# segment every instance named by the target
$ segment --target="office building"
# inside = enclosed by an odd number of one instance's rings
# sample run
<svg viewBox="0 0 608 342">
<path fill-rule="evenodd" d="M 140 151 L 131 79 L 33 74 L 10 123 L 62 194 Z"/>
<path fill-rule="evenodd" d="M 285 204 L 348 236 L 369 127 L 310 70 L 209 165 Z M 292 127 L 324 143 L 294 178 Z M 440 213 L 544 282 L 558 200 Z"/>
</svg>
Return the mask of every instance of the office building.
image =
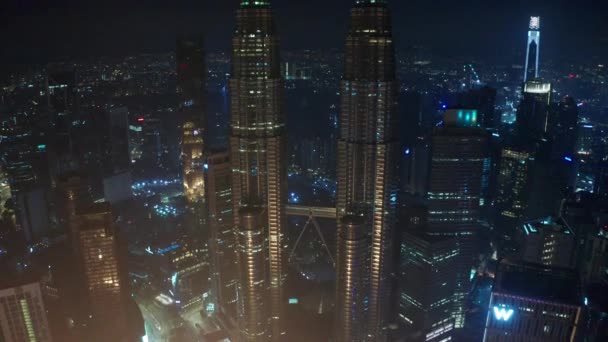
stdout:
<svg viewBox="0 0 608 342">
<path fill-rule="evenodd" d="M 533 167 L 534 157 L 532 153 L 523 148 L 511 147 L 506 147 L 502 149 L 499 167 L 495 197 L 496 218 L 495 224 L 500 234 L 504 236 L 512 238 L 516 229 L 527 211 L 529 195 L 529 184 L 531 169 Z"/>
<path fill-rule="evenodd" d="M 226 315 L 231 324 L 237 320 L 237 295 L 236 291 L 237 283 L 236 236 L 234 229 L 231 180 L 232 182 L 232 171 L 228 152 L 214 152 L 207 158 L 206 175 L 206 184 L 208 212 L 208 222 L 211 233 L 210 251 L 213 279 L 215 279 L 214 287 L 219 307 L 219 311 Z"/>
<path fill-rule="evenodd" d="M 456 286 L 459 246 L 456 237 L 429 236 L 422 228 L 404 232 L 401 241 L 401 257 L 399 269 L 399 298 L 398 321 L 406 327 L 406 341 L 445 341 L 450 339 L 455 327 L 455 317 L 453 317 L 453 306 L 454 294 L 457 290 Z"/>
<path fill-rule="evenodd" d="M 389 322 L 390 300 L 393 266 L 393 231 L 395 222 L 397 195 L 396 173 L 399 142 L 397 135 L 398 123 L 396 107 L 398 86 L 395 74 L 395 62 L 390 11 L 386 1 L 358 1 L 351 10 L 350 23 L 345 49 L 345 71 L 341 85 L 341 110 L 339 118 L 337 181 L 337 213 L 339 218 L 352 215 L 361 216 L 369 223 L 370 245 L 369 292 L 368 297 L 369 303 L 366 322 L 367 340 L 380 340 L 382 332 Z M 337 237 L 343 235 L 344 223 L 339 219 Z M 346 298 L 338 298 L 337 302 L 348 302 Z M 344 257 L 337 252 L 337 261 Z M 342 274 L 344 270 L 337 268 L 337 274 Z M 338 296 L 342 293 L 340 288 L 336 290 Z"/>
<path fill-rule="evenodd" d="M 19 192 L 16 197 L 17 219 L 19 223 L 19 227 L 22 231 L 25 237 L 26 241 L 31 242 L 39 241 L 42 237 L 48 237 L 51 232 L 51 228 L 49 218 L 49 205 L 48 190 L 40 186 L 32 186 L 26 191 Z"/>
<path fill-rule="evenodd" d="M 40 283 L 38 282 L 26 282 L 10 285 L 0 284 L 0 339 L 4 342 L 53 342 L 48 319 Z M 7 279 L 2 279 L 3 283 Z"/>
<path fill-rule="evenodd" d="M 475 88 L 463 93 L 457 95 L 456 103 L 458 108 L 463 108 L 476 109 L 478 114 L 478 124 L 483 128 L 497 128 L 500 121 L 500 119 L 496 114 L 495 109 L 497 90 L 487 86 Z"/>
<path fill-rule="evenodd" d="M 552 109 L 552 85 L 539 79 L 533 79 L 527 81 L 524 86 L 521 102 L 517 108 L 515 130 L 517 142 L 531 146 L 538 143 L 541 139 L 546 138 L 549 128 L 550 118 Z"/>
<path fill-rule="evenodd" d="M 77 209 L 78 231 L 77 249 L 80 253 L 78 263 L 84 275 L 84 284 L 85 300 L 91 316 L 91 328 L 88 338 L 92 341 L 135 341 L 138 333 L 130 323 L 128 312 L 131 295 L 127 278 L 125 259 L 126 253 L 125 247 L 114 223 L 109 203 L 93 204 L 87 208 Z"/>
<path fill-rule="evenodd" d="M 284 82 L 281 75 L 279 55 L 279 37 L 270 1 L 241 1 L 236 16 L 236 26 L 232 42 L 232 70 L 230 82 L 231 99 L 230 140 L 230 157 L 233 171 L 232 194 L 234 225 L 238 230 L 245 224 L 241 222 L 241 209 L 249 207 L 261 207 L 264 216 L 260 223 L 262 231 L 266 232 L 268 268 L 264 273 L 266 286 L 255 286 L 242 293 L 238 300 L 249 303 L 259 298 L 266 298 L 265 294 L 257 291 L 268 292 L 267 302 L 271 328 L 270 333 L 272 340 L 279 340 L 285 333 L 284 325 L 280 322 L 284 319 L 283 308 L 283 286 L 286 276 L 286 269 L 284 231 L 286 223 L 285 206 L 287 199 L 287 156 L 285 126 L 286 116 L 283 98 Z M 255 325 L 261 329 L 250 333 L 254 335 L 262 332 L 261 325 L 267 324 L 265 316 L 241 314 L 240 317 L 250 322 L 254 319 L 261 319 Z M 242 268 L 248 265 L 241 263 L 240 272 L 253 272 Z M 248 304 L 239 306 L 249 308 Z"/>
<path fill-rule="evenodd" d="M 581 330 L 583 303 L 583 295 L 579 279 L 575 271 L 567 269 L 551 268 L 541 265 L 521 263 L 514 263 L 503 261 L 499 267 L 491 294 L 483 342 L 499 341 L 503 342 L 516 341 L 575 341 Z"/>
<path fill-rule="evenodd" d="M 366 317 L 368 309 L 369 273 L 370 259 L 369 261 L 370 251 L 369 245 L 370 241 L 369 231 L 362 216 L 350 216 L 340 219 L 343 225 L 337 243 L 338 253 L 341 257 L 337 262 L 339 271 L 336 283 L 338 295 L 336 299 L 334 340 L 339 342 L 366 341 Z"/>
<path fill-rule="evenodd" d="M 540 17 L 536 16 L 530 17 L 528 36 L 526 52 L 526 57 L 524 71 L 524 83 L 529 80 L 534 79 L 539 77 L 539 67 L 540 45 Z"/>
<path fill-rule="evenodd" d="M 567 268 L 574 268 L 576 264 L 577 240 L 574 231 L 563 218 L 557 218 L 550 217 L 540 220 L 527 222 L 519 226 L 516 237 L 519 247 L 516 257 L 524 262 L 541 264 L 545 266 Z"/>
<path fill-rule="evenodd" d="M 454 307 L 453 312 L 456 328 L 461 328 L 464 324 L 464 313 L 465 295 L 469 292 L 470 274 L 476 255 L 480 215 L 480 203 L 482 192 L 482 179 L 484 164 L 487 154 L 487 138 L 484 132 L 478 127 L 476 110 L 453 109 L 445 112 L 442 126 L 435 129 L 432 138 L 431 167 L 430 171 L 429 188 L 427 195 L 429 211 L 429 220 L 428 233 L 433 236 L 456 237 L 461 251 L 458 257 L 456 291 L 453 302 Z"/>
</svg>

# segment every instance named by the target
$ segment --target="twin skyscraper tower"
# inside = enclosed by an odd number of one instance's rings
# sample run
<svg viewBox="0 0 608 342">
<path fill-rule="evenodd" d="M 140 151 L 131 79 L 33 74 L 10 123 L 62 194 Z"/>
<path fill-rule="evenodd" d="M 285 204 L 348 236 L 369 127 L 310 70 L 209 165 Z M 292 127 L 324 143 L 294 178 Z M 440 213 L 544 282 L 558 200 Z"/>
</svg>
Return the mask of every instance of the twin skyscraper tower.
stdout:
<svg viewBox="0 0 608 342">
<path fill-rule="evenodd" d="M 350 29 L 346 40 L 345 71 L 341 87 L 340 131 L 338 141 L 337 189 L 336 307 L 334 339 L 340 341 L 380 340 L 390 309 L 391 279 L 394 240 L 393 235 L 397 201 L 396 162 L 398 145 L 396 133 L 398 84 L 395 79 L 395 61 L 390 13 L 384 0 L 357 0 L 351 11 Z M 230 82 L 231 108 L 230 129 L 231 199 L 237 272 L 236 311 L 239 338 L 243 341 L 289 341 L 285 326 L 284 292 L 287 264 L 286 250 L 287 152 L 286 110 L 284 103 L 284 81 L 281 75 L 278 34 L 270 1 L 241 1 L 237 10 L 236 27 L 232 42 L 232 70 Z M 202 142 L 195 138 L 204 131 L 191 121 L 184 134 L 187 141 Z M 196 162 L 198 155 L 189 147 L 185 153 L 185 162 Z M 193 195 L 205 186 L 192 179 L 189 190 Z"/>
</svg>

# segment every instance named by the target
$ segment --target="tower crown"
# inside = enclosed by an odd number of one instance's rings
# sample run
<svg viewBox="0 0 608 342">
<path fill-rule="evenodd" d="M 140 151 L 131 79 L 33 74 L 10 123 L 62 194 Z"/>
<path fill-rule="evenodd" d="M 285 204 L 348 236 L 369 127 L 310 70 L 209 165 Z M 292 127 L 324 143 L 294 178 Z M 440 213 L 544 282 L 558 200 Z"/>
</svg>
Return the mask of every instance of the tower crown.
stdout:
<svg viewBox="0 0 608 342">
<path fill-rule="evenodd" d="M 534 16 L 530 17 L 529 29 L 532 30 L 539 30 L 540 28 L 540 17 L 538 16 Z"/>
<path fill-rule="evenodd" d="M 240 7 L 270 7 L 271 5 L 271 1 L 269 0 L 239 0 L 239 3 Z"/>
</svg>

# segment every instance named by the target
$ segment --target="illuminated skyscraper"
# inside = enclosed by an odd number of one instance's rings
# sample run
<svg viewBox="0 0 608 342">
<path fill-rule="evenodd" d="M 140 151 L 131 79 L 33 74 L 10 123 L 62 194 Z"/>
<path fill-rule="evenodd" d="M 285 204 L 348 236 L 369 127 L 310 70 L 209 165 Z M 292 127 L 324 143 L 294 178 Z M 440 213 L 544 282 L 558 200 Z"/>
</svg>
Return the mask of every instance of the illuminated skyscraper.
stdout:
<svg viewBox="0 0 608 342">
<path fill-rule="evenodd" d="M 393 234 L 396 206 L 396 153 L 398 148 L 396 98 L 398 87 L 396 80 L 391 18 L 386 1 L 359 0 L 351 10 L 350 27 L 346 41 L 345 54 L 345 72 L 341 86 L 341 97 L 340 130 L 338 141 L 338 166 L 337 213 L 340 218 L 351 215 L 362 216 L 365 222 L 369 222 L 368 233 L 371 237 L 368 299 L 369 304 L 366 327 L 368 340 L 381 340 L 380 333 L 389 320 L 391 285 L 390 275 L 393 270 Z M 337 274 L 342 274 L 343 257 L 338 250 L 337 256 L 338 264 Z M 337 237 L 344 235 L 345 224 L 339 219 Z M 348 302 L 346 298 L 338 298 L 337 302 Z M 337 289 L 337 295 L 341 294 L 341 289 Z"/>
<path fill-rule="evenodd" d="M 92 329 L 88 339 L 92 341 L 135 341 L 137 333 L 132 332 L 128 313 L 130 293 L 126 267 L 126 247 L 121 240 L 114 223 L 109 203 L 94 204 L 85 209 L 78 209 L 77 218 L 79 226 L 77 245 L 79 253 L 79 263 L 84 275 L 84 283 L 85 299 L 92 317 Z"/>
<path fill-rule="evenodd" d="M 287 178 L 287 163 L 285 130 L 286 118 L 283 100 L 284 81 L 281 77 L 279 54 L 279 40 L 270 1 L 240 1 L 232 44 L 232 77 L 230 81 L 231 101 L 231 117 L 230 156 L 233 173 L 232 185 L 235 228 L 240 229 L 245 223 L 240 220 L 242 209 L 253 206 L 262 208 L 261 228 L 267 240 L 267 272 L 255 276 L 265 280 L 266 287 L 257 286 L 239 296 L 240 301 L 250 303 L 257 298 L 268 298 L 268 310 L 271 326 L 270 333 L 275 341 L 280 338 L 285 332 L 281 322 L 283 318 L 283 283 L 285 279 L 285 259 L 284 232 L 286 221 L 285 213 Z M 258 315 L 253 316 L 241 311 L 240 318 L 249 321 L 256 319 L 267 319 Z M 246 268 L 248 264 L 241 263 L 240 272 L 255 272 Z M 268 296 L 257 291 L 266 291 L 268 288 Z M 264 324 L 260 321 L 255 324 Z M 244 308 L 240 302 L 239 307 Z"/>
<path fill-rule="evenodd" d="M 208 222 L 211 233 L 210 256 L 211 257 L 215 291 L 219 306 L 219 310 L 229 317 L 229 320 L 236 320 L 236 301 L 237 273 L 236 246 L 234 226 L 232 199 L 232 171 L 228 153 L 222 152 L 211 154 L 207 160 L 206 173 L 206 182 L 208 213 L 209 217 Z"/>
<path fill-rule="evenodd" d="M 177 82 L 179 102 L 180 120 L 182 127 L 181 149 L 182 159 L 184 190 L 190 206 L 192 210 L 202 208 L 205 192 L 203 168 L 205 147 L 206 121 L 205 95 L 206 69 L 204 61 L 203 40 L 201 36 L 194 37 L 180 38 L 177 42 L 176 60 L 177 64 Z"/>
<path fill-rule="evenodd" d="M 529 80 L 534 79 L 539 77 L 539 63 L 540 41 L 540 17 L 534 16 L 530 18 L 528 35 L 528 39 L 526 53 L 525 69 L 524 78 L 524 82 L 527 82 Z"/>
<path fill-rule="evenodd" d="M 460 250 L 456 265 L 457 277 L 453 316 L 455 320 L 455 328 L 462 328 L 464 323 L 464 314 L 465 296 L 468 292 L 470 283 L 469 278 L 471 269 L 474 261 L 479 225 L 482 178 L 485 159 L 487 155 L 487 138 L 484 131 L 477 124 L 478 115 L 476 110 L 453 109 L 445 112 L 442 126 L 435 129 L 432 139 L 431 165 L 428 196 L 429 216 L 429 224 L 428 233 L 433 236 L 456 237 Z"/>
<path fill-rule="evenodd" d="M 365 321 L 368 303 L 367 297 L 369 282 L 369 244 L 370 240 L 369 231 L 362 216 L 349 216 L 342 218 L 342 229 L 337 244 L 338 252 L 341 256 L 338 262 L 337 284 L 338 294 L 335 312 L 335 329 L 334 334 L 335 341 L 341 342 L 360 341 L 365 341 L 366 336 Z"/>
</svg>

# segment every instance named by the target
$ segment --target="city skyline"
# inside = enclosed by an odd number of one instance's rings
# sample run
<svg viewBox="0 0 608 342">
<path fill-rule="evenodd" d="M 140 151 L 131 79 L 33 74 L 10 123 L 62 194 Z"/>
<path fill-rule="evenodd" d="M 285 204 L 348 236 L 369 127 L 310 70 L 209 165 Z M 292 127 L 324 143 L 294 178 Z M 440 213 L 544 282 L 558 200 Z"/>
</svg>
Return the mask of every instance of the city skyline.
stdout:
<svg viewBox="0 0 608 342">
<path fill-rule="evenodd" d="M 608 21 L 602 22 L 602 7 L 594 2 L 501 2 L 490 8 L 485 2 L 357 0 L 295 2 L 283 0 L 181 1 L 168 4 L 153 0 L 145 5 L 107 1 L 103 6 L 58 0 L 53 7 L 34 1 L 0 5 L 0 33 L 14 49 L 0 51 L 0 62 L 11 75 L 0 73 L 0 337 L 8 342 L 62 341 L 179 342 L 512 342 L 533 338 L 541 342 L 601 342 L 608 333 L 608 119 Z"/>
</svg>

